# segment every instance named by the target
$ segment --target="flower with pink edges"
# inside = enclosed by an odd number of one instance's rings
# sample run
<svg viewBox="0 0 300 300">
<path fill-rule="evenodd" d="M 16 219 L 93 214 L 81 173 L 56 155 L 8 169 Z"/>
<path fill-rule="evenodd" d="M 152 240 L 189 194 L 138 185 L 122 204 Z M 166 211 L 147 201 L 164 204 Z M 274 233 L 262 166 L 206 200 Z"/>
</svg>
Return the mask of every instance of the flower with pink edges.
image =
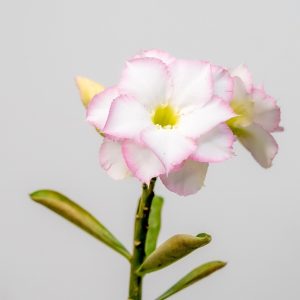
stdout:
<svg viewBox="0 0 300 300">
<path fill-rule="evenodd" d="M 100 163 L 110 176 L 116 179 L 122 179 L 130 175 L 134 176 L 144 183 L 149 183 L 150 179 L 159 176 L 166 187 L 177 194 L 188 195 L 197 192 L 203 184 L 209 162 L 220 162 L 232 156 L 233 134 L 224 122 L 236 116 L 228 103 L 232 97 L 233 80 L 228 71 L 223 68 L 212 65 L 208 62 L 176 59 L 166 52 L 151 49 L 140 54 L 127 61 L 119 83 L 115 87 L 108 88 L 94 97 L 87 109 L 87 120 L 94 126 L 103 133 L 105 137 L 100 149 Z"/>
<path fill-rule="evenodd" d="M 271 133 L 284 130 L 280 125 L 280 109 L 273 98 L 266 93 L 262 87 L 256 87 L 253 85 L 252 76 L 245 65 L 241 65 L 231 72 L 234 82 L 234 91 L 233 96 L 229 103 L 237 116 L 227 121 L 227 123 L 239 141 L 251 154 L 260 165 L 265 168 L 269 168 L 272 164 L 273 159 L 278 151 L 278 146 L 274 138 Z"/>
</svg>

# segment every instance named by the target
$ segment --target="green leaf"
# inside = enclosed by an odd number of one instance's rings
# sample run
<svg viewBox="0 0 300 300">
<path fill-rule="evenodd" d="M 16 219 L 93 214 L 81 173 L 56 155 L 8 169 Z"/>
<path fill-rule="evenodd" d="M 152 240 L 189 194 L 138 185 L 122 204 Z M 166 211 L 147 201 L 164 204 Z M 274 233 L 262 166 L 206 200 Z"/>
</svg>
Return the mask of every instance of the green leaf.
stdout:
<svg viewBox="0 0 300 300">
<path fill-rule="evenodd" d="M 146 256 L 149 256 L 156 248 L 157 241 L 161 226 L 161 212 L 163 204 L 163 198 L 159 196 L 154 196 L 151 206 L 149 218 L 149 227 L 147 233 L 146 239 L 145 250 Z"/>
<path fill-rule="evenodd" d="M 185 234 L 178 234 L 172 237 L 166 241 L 161 245 L 151 254 L 147 257 L 138 270 L 138 274 L 143 274 L 153 272 L 165 267 L 171 264 L 187 255 L 196 249 L 203 246 L 207 244 L 211 241 L 211 236 L 207 234 L 203 233 L 196 236 L 189 235 Z"/>
<path fill-rule="evenodd" d="M 202 265 L 196 268 L 189 273 L 180 280 L 168 290 L 163 294 L 156 299 L 157 300 L 161 300 L 165 299 L 187 287 L 208 276 L 214 272 L 222 268 L 226 265 L 226 263 L 221 261 L 213 261 Z"/>
<path fill-rule="evenodd" d="M 110 247 L 122 255 L 130 261 L 131 256 L 127 249 L 104 227 L 98 220 L 87 211 L 71 200 L 65 196 L 55 191 L 51 190 L 39 190 L 30 194 L 31 199 L 47 207 L 79 227 Z"/>
</svg>

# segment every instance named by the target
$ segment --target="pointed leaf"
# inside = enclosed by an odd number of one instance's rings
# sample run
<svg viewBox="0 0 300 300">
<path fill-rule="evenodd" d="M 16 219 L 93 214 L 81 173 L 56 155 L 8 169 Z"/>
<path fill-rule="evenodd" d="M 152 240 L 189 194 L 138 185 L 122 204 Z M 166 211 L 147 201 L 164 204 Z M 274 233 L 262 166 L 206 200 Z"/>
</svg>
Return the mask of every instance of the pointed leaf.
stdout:
<svg viewBox="0 0 300 300">
<path fill-rule="evenodd" d="M 154 196 L 151 206 L 149 218 L 149 227 L 147 233 L 146 239 L 145 250 L 146 256 L 149 256 L 156 248 L 157 241 L 160 230 L 161 224 L 161 212 L 163 204 L 163 198 L 159 196 Z"/>
<path fill-rule="evenodd" d="M 131 259 L 131 255 L 121 243 L 93 216 L 87 211 L 74 202 L 63 195 L 55 191 L 51 190 L 40 190 L 30 194 L 31 199 L 47 207 L 79 227 L 110 247 L 125 257 L 129 260 Z"/>
<path fill-rule="evenodd" d="M 173 263 L 187 255 L 196 249 L 203 246 L 207 244 L 211 241 L 211 236 L 207 234 L 203 233 L 195 236 L 184 234 L 178 234 L 172 237 L 166 241 L 161 245 L 151 254 L 147 257 L 138 270 L 138 274 L 143 274 L 153 272 L 165 267 Z"/>
<path fill-rule="evenodd" d="M 214 272 L 222 268 L 226 265 L 226 263 L 221 261 L 213 261 L 202 265 L 196 268 L 185 276 L 163 294 L 156 299 L 157 300 L 163 300 L 178 292 L 187 287 L 208 276 Z"/>
</svg>

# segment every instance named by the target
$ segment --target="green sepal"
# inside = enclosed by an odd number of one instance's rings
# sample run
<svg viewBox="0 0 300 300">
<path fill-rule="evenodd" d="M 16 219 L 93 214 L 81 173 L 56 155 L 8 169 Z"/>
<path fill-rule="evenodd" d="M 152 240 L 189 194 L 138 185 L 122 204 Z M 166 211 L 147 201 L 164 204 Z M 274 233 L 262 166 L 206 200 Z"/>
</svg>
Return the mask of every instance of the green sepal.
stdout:
<svg viewBox="0 0 300 300">
<path fill-rule="evenodd" d="M 115 238 L 113 234 L 92 215 L 87 211 L 83 208 L 62 194 L 52 190 L 39 190 L 30 194 L 31 199 L 45 206 L 58 214 L 79 227 L 122 255 L 130 261 L 131 255 L 125 247 Z"/>
<path fill-rule="evenodd" d="M 166 299 L 172 295 L 184 289 L 202 279 L 208 276 L 214 272 L 222 268 L 226 265 L 226 263 L 221 261 L 213 261 L 202 265 L 196 268 L 189 273 L 180 280 L 164 293 L 155 300 L 162 300 Z"/>
<path fill-rule="evenodd" d="M 145 250 L 146 257 L 147 256 L 149 256 L 156 248 L 157 241 L 159 234 L 161 226 L 161 212 L 163 204 L 163 198 L 159 196 L 154 196 L 151 206 L 148 224 L 148 229 L 146 237 Z"/>
<path fill-rule="evenodd" d="M 178 234 L 172 237 L 159 246 L 155 251 L 146 258 L 140 267 L 137 271 L 141 275 L 155 271 L 165 267 L 173 263 L 187 255 L 196 249 L 203 246 L 207 244 L 211 241 L 211 236 L 207 234 L 203 233 L 196 236 L 189 235 L 185 234 Z"/>
</svg>

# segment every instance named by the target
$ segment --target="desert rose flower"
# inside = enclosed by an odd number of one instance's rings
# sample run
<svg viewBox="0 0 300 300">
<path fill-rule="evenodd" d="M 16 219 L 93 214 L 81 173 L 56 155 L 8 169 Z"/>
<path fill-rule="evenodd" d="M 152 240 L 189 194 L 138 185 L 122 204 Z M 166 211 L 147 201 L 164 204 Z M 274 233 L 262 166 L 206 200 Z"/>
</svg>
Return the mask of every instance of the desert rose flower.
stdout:
<svg viewBox="0 0 300 300">
<path fill-rule="evenodd" d="M 241 143 L 252 155 L 257 162 L 264 168 L 268 168 L 272 165 L 272 161 L 278 150 L 278 146 L 271 133 L 284 130 L 280 126 L 280 109 L 273 98 L 266 93 L 263 88 L 260 88 L 253 86 L 252 77 L 245 65 L 241 65 L 231 72 L 232 76 L 234 76 L 234 94 L 232 99 L 229 104 L 237 115 L 239 115 L 226 122 L 230 127 L 237 138 Z"/>
<path fill-rule="evenodd" d="M 227 98 L 232 91 L 232 81 L 226 70 L 219 70 L 218 76 L 213 77 L 212 67 L 208 62 L 196 61 L 177 60 L 165 52 L 154 50 L 144 52 L 128 61 L 119 83 L 116 87 L 109 88 L 94 97 L 88 108 L 86 119 L 106 136 L 100 150 L 100 163 L 112 177 L 120 179 L 129 175 L 128 171 L 143 182 L 149 183 L 150 179 L 162 175 L 162 182 L 171 190 L 183 195 L 196 192 L 201 186 L 207 170 L 207 162 L 221 161 L 230 157 L 233 139 L 232 132 L 222 123 L 234 116 L 232 110 L 226 103 Z M 223 92 L 225 99 L 221 98 Z"/>
<path fill-rule="evenodd" d="M 193 154 L 186 160 L 167 174 L 160 175 L 160 178 L 166 187 L 170 190 L 180 195 L 188 195 L 196 193 L 203 185 L 208 167 L 208 162 L 213 163 L 223 161 L 231 157 L 233 153 L 232 149 L 232 145 L 234 141 L 234 137 L 230 133 L 230 129 L 224 124 L 220 124 L 206 134 L 201 136 L 201 139 L 198 139 L 197 144 L 197 148 Z M 218 97 L 226 101 L 232 100 L 233 88 L 233 80 L 229 72 L 225 69 L 219 66 L 211 65 L 213 85 L 213 94 Z M 153 57 L 158 58 L 168 65 L 174 62 L 175 58 L 165 52 L 157 50 L 148 50 L 134 57 L 136 58 L 147 57 Z"/>
</svg>

